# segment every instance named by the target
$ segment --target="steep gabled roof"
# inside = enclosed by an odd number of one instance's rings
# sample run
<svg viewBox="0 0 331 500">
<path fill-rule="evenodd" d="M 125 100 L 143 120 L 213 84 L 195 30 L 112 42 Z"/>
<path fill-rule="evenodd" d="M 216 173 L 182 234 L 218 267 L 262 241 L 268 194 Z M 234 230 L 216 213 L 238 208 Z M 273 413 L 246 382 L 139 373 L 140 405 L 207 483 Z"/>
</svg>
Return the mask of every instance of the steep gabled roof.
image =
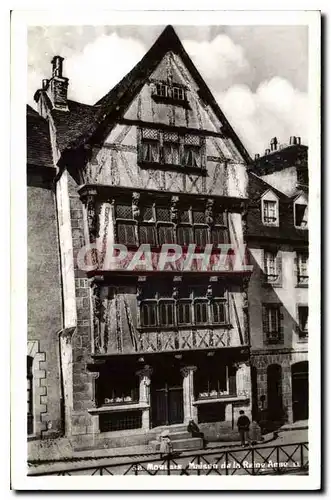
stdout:
<svg viewBox="0 0 331 500">
<path fill-rule="evenodd" d="M 42 117 L 31 107 L 27 105 L 26 115 L 27 123 L 27 164 L 37 166 L 54 167 L 53 163 L 49 127 L 48 122 Z"/>
<path fill-rule="evenodd" d="M 115 120 L 121 117 L 127 107 L 163 58 L 166 52 L 170 51 L 179 54 L 187 68 L 200 87 L 200 91 L 204 98 L 210 105 L 224 127 L 227 135 L 231 138 L 245 160 L 251 162 L 250 156 L 224 115 L 212 94 L 184 48 L 181 42 L 172 26 L 167 26 L 153 45 L 137 65 L 108 93 L 93 106 L 88 106 L 89 110 L 83 110 L 84 118 L 80 121 L 79 112 L 74 117 L 70 118 L 70 113 L 63 113 L 63 131 L 60 131 L 60 142 L 65 145 L 65 149 L 74 149 L 91 140 L 100 140 Z M 68 130 L 64 131 L 66 116 L 69 124 Z M 81 127 L 79 135 L 73 130 Z M 56 121 L 62 121 L 61 117 L 56 117 Z M 78 104 L 71 101 L 73 107 Z M 63 140 L 62 135 L 68 136 Z"/>
</svg>

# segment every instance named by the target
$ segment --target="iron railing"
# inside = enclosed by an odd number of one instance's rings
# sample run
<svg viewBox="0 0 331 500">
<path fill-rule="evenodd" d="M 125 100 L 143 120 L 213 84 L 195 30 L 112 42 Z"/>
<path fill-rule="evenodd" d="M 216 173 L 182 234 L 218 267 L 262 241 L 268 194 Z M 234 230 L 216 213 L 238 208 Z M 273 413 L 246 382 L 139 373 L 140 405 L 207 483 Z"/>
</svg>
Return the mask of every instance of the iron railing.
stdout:
<svg viewBox="0 0 331 500">
<path fill-rule="evenodd" d="M 248 448 L 223 449 L 193 452 L 176 452 L 162 457 L 156 454 L 144 455 L 137 455 L 130 457 L 122 457 L 123 462 L 119 457 L 103 459 L 90 459 L 94 462 L 100 462 L 95 465 L 88 464 L 83 466 L 78 462 L 72 462 L 65 464 L 52 464 L 40 466 L 30 468 L 28 475 L 33 476 L 55 475 L 59 476 L 88 475 L 92 476 L 97 475 L 168 475 L 255 475 L 286 474 L 308 474 L 309 461 L 308 456 L 308 442 L 301 442 L 281 445 L 265 446 L 256 446 Z"/>
</svg>

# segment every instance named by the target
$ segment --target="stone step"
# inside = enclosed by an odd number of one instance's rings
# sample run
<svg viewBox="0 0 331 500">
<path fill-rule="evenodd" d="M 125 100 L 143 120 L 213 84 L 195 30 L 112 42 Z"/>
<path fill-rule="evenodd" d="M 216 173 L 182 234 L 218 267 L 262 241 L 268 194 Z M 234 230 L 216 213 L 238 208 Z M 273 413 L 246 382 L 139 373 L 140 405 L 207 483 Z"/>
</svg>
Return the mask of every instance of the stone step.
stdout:
<svg viewBox="0 0 331 500">
<path fill-rule="evenodd" d="M 201 438 L 195 438 L 189 437 L 191 438 L 179 439 L 174 439 L 176 440 L 171 439 L 172 446 L 174 451 L 193 450 L 202 449 L 203 447 L 203 442 Z M 153 449 L 154 452 L 158 452 L 160 448 L 160 442 L 158 441 L 150 441 L 149 445 L 151 445 Z"/>
</svg>

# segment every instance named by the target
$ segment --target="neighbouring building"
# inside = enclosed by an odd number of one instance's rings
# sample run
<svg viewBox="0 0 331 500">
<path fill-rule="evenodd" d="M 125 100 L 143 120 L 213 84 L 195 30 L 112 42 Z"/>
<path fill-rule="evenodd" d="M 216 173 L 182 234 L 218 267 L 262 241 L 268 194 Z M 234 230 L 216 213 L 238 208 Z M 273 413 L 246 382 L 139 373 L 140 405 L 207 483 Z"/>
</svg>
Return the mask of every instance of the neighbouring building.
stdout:
<svg viewBox="0 0 331 500">
<path fill-rule="evenodd" d="M 27 373 L 27 413 L 28 435 L 30 439 L 52 437 L 61 435 L 62 409 L 61 377 L 59 361 L 59 334 L 63 323 L 61 278 L 57 215 L 54 182 L 56 171 L 53 161 L 48 122 L 28 105 L 27 110 L 27 216 L 28 270 L 27 275 L 28 305 Z"/>
<path fill-rule="evenodd" d="M 308 147 L 301 144 L 300 138 L 291 136 L 289 144 L 279 145 L 275 137 L 271 142 L 271 146 L 261 158 L 258 154 L 249 170 L 247 233 L 247 241 L 254 270 L 251 277 L 248 291 L 251 340 L 252 385 L 253 395 L 253 417 L 261 419 L 292 422 L 308 418 L 308 277 Z"/>
<path fill-rule="evenodd" d="M 30 110 L 27 118 L 35 123 L 34 129 L 41 137 L 43 151 L 36 169 L 28 167 L 37 181 L 29 187 L 29 304 L 29 347 L 35 367 L 32 398 L 33 428 L 41 438 L 47 431 L 67 437 L 76 449 L 148 443 L 162 426 L 187 424 L 192 417 L 210 434 L 231 431 L 241 408 L 251 415 L 250 329 L 254 339 L 254 359 L 260 371 L 259 358 L 267 359 L 266 347 L 279 351 L 280 345 L 265 346 L 262 338 L 261 308 L 261 292 L 256 280 L 251 286 L 256 298 L 249 301 L 254 316 L 249 323 L 247 290 L 250 274 L 244 267 L 231 271 L 183 271 L 175 267 L 151 272 L 143 264 L 139 270 L 108 269 L 103 264 L 107 250 L 113 243 L 126 245 L 131 256 L 141 244 L 151 244 L 152 260 L 158 259 L 162 244 L 178 244 L 185 253 L 190 244 L 196 244 L 196 252 L 201 254 L 210 243 L 212 256 L 218 256 L 218 244 L 241 245 L 245 240 L 248 195 L 247 165 L 252 161 L 171 27 L 167 27 L 141 61 L 106 95 L 94 105 L 86 105 L 67 99 L 68 79 L 63 74 L 63 58 L 54 56 L 52 75 L 35 94 L 39 115 Z M 286 197 L 250 174 L 263 196 L 278 196 L 280 207 Z M 89 270 L 78 264 L 84 245 L 91 245 Z M 249 240 L 253 256 L 259 261 L 261 250 L 261 229 L 257 234 L 257 255 L 254 249 L 254 237 Z M 305 245 L 305 231 L 293 228 L 294 235 L 298 233 L 298 247 Z M 281 244 L 293 246 L 297 250 L 296 243 L 287 241 Z M 285 347 L 292 352 L 287 334 Z M 284 222 L 281 210 L 279 220 L 281 229 Z M 39 141 L 37 136 L 32 142 L 32 150 Z M 306 303 L 305 298 L 298 296 L 298 303 Z M 304 194 L 292 203 L 300 204 Z M 269 285 L 271 302 L 274 287 Z"/>
</svg>

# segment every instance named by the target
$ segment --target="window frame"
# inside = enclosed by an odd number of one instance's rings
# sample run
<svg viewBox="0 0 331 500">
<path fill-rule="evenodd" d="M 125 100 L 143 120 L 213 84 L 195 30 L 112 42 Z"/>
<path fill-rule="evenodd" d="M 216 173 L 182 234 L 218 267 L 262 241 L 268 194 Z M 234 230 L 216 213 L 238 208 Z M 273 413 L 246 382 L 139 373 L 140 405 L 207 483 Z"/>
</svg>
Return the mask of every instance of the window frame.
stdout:
<svg viewBox="0 0 331 500">
<path fill-rule="evenodd" d="M 309 315 L 309 305 L 305 303 L 301 303 L 297 304 L 297 328 L 298 340 L 302 342 L 306 342 L 308 339 L 309 331 L 308 327 Z M 301 320 L 300 315 L 300 310 L 302 309 L 306 309 L 307 311 L 307 317 L 306 322 L 307 326 L 306 329 L 302 328 Z"/>
<path fill-rule="evenodd" d="M 307 230 L 308 228 L 308 203 L 304 204 L 306 203 L 295 202 L 294 205 L 294 225 L 296 229 Z M 302 218 L 301 224 L 298 224 L 297 221 L 297 207 L 305 207 L 304 212 L 306 215 L 305 225 L 302 225 L 302 221 L 304 220 L 304 215 Z"/>
<path fill-rule="evenodd" d="M 276 345 L 283 344 L 284 340 L 283 335 L 283 329 L 282 325 L 283 317 L 282 312 L 281 305 L 277 303 L 262 303 L 263 324 L 263 331 L 264 343 L 268 345 Z M 276 312 L 276 327 L 275 331 L 272 327 L 272 320 L 273 322 L 272 313 Z M 265 322 L 267 322 L 267 329 L 265 329 Z"/>
<path fill-rule="evenodd" d="M 269 190 L 268 191 L 264 193 L 261 197 L 261 218 L 263 225 L 273 227 L 279 227 L 279 200 L 277 196 L 273 191 Z M 266 220 L 265 215 L 265 204 L 268 203 L 275 203 L 275 214 L 274 221 Z"/>
</svg>

